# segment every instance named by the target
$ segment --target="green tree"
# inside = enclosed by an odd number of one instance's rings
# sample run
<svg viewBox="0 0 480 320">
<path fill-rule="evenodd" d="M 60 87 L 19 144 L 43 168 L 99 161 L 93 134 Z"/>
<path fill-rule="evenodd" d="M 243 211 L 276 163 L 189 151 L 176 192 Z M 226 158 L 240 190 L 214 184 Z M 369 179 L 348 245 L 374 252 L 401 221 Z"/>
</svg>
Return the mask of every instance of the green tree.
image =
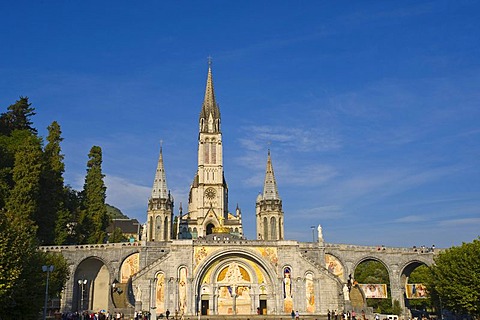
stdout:
<svg viewBox="0 0 480 320">
<path fill-rule="evenodd" d="M 7 315 L 12 319 L 34 319 L 38 314 L 41 309 L 43 299 L 42 276 L 41 272 L 42 258 L 42 253 L 37 250 L 38 244 L 35 235 L 36 227 L 30 219 L 25 215 L 9 212 L 2 211 L 0 214 L 0 315 Z"/>
<path fill-rule="evenodd" d="M 15 154 L 15 161 L 13 169 L 13 179 L 14 185 L 8 197 L 6 205 L 7 211 L 13 214 L 24 216 L 35 221 L 38 219 L 39 209 L 40 185 L 40 178 L 42 171 L 42 155 L 41 144 L 38 138 L 34 136 L 30 136 L 22 142 Z"/>
<path fill-rule="evenodd" d="M 16 101 L 16 103 L 9 106 L 7 112 L 0 115 L 0 135 L 10 135 L 13 131 L 18 130 L 26 130 L 36 135 L 38 131 L 31 125 L 33 124 L 30 119 L 35 114 L 35 110 L 28 101 L 28 97 L 20 97 L 20 99 Z"/>
<path fill-rule="evenodd" d="M 98 146 L 93 146 L 90 151 L 89 155 L 89 159 L 87 163 L 87 172 L 84 187 L 82 194 L 83 208 L 80 218 L 79 225 L 80 234 L 84 237 L 81 241 L 84 243 L 103 243 L 106 238 L 106 229 L 109 223 L 109 219 L 105 202 L 106 196 L 106 187 L 103 180 L 104 176 L 102 172 L 102 149 Z"/>
<path fill-rule="evenodd" d="M 42 261 L 43 265 L 48 265 L 46 266 L 54 265 L 54 270 L 51 274 L 49 280 L 49 288 L 48 292 L 49 298 L 60 298 L 62 291 L 65 287 L 67 281 L 69 277 L 69 268 L 67 260 L 60 254 L 56 253 L 49 252 L 43 254 Z M 44 284 L 44 288 L 46 285 L 46 277 L 44 277 Z"/>
<path fill-rule="evenodd" d="M 43 244 L 60 243 L 55 239 L 63 237 L 56 232 L 60 232 L 60 227 L 55 224 L 64 222 L 58 219 L 59 215 L 66 213 L 65 204 L 65 197 L 64 180 L 63 175 L 65 170 L 65 166 L 63 162 L 64 156 L 61 152 L 60 144 L 62 140 L 60 127 L 58 123 L 54 121 L 48 128 L 47 144 L 44 149 L 43 158 L 43 168 L 41 184 L 41 219 L 36 221 L 39 227 L 38 232 L 39 241 Z M 66 225 L 60 226 L 66 229 Z"/>
<path fill-rule="evenodd" d="M 438 297 L 444 308 L 448 309 L 457 313 L 467 313 L 476 318 L 480 318 L 480 238 L 479 238 L 470 243 L 464 243 L 460 246 L 450 248 L 438 254 L 435 258 L 435 264 L 431 268 L 431 278 L 427 286 L 429 291 L 433 297 Z"/>
<path fill-rule="evenodd" d="M 14 185 L 13 171 L 15 164 L 15 156 L 18 151 L 31 141 L 37 138 L 36 136 L 29 131 L 25 130 L 15 130 L 8 136 L 4 135 L 0 135 L 0 198 L 0 208 L 5 208 L 7 200 Z M 39 144 L 40 140 L 38 140 Z"/>
<path fill-rule="evenodd" d="M 121 229 L 122 228 L 116 227 L 110 235 L 109 238 L 109 242 L 112 243 L 116 243 L 123 242 L 128 240 L 124 235 Z"/>
</svg>

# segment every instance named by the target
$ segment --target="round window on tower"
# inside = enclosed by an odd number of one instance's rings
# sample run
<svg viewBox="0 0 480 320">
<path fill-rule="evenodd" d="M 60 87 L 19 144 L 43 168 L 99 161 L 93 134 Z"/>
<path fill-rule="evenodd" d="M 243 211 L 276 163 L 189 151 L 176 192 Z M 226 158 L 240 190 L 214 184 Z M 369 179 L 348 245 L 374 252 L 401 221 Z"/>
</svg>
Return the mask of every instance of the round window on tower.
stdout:
<svg viewBox="0 0 480 320">
<path fill-rule="evenodd" d="M 210 200 L 214 199 L 216 195 L 216 193 L 215 189 L 211 188 L 207 188 L 209 189 L 206 189 L 205 193 L 205 197 Z"/>
</svg>

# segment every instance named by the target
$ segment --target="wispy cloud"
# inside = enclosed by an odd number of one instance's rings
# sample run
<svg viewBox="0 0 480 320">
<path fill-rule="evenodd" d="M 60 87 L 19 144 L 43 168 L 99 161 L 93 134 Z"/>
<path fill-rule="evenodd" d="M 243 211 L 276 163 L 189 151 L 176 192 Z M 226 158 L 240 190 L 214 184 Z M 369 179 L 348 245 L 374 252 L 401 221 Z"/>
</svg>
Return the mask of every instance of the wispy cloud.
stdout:
<svg viewBox="0 0 480 320">
<path fill-rule="evenodd" d="M 410 216 L 406 216 L 399 218 L 395 219 L 394 222 L 403 223 L 414 223 L 426 221 L 427 219 L 419 215 L 408 215 Z"/>
<path fill-rule="evenodd" d="M 346 178 L 333 181 L 331 187 L 326 191 L 333 198 L 348 201 L 361 198 L 362 202 L 369 201 L 379 201 L 383 198 L 409 190 L 440 179 L 446 176 L 454 174 L 460 169 L 458 166 L 447 166 L 430 169 L 420 167 L 400 167 L 388 169 L 364 168 L 363 172 L 357 174 L 353 173 Z"/>
<path fill-rule="evenodd" d="M 305 152 L 308 151 L 323 151 L 337 149 L 341 147 L 340 139 L 327 130 L 308 128 L 309 129 L 303 128 L 283 126 L 246 126 L 243 131 L 248 133 L 248 137 L 245 136 L 238 139 L 242 146 L 246 149 L 256 151 L 264 149 L 264 145 L 271 144 L 281 148 L 286 147 L 293 150 Z"/>
<path fill-rule="evenodd" d="M 439 228 L 440 227 L 455 227 L 468 225 L 474 227 L 478 227 L 477 230 L 480 230 L 480 222 L 480 218 L 458 218 L 460 219 L 456 219 L 444 220 L 438 223 Z M 478 232 L 480 236 L 480 231 Z"/>
<path fill-rule="evenodd" d="M 107 174 L 105 177 L 105 183 L 107 187 L 107 203 L 114 205 L 126 213 L 128 210 L 139 210 L 140 207 L 146 209 L 149 195 L 151 191 L 151 187 L 137 185 L 123 178 Z"/>
<path fill-rule="evenodd" d="M 305 219 L 313 219 L 316 221 L 329 220 L 333 220 L 341 218 L 345 216 L 343 209 L 338 205 L 330 205 L 326 206 L 322 206 L 311 208 L 307 208 L 293 211 L 289 213 L 288 219 L 296 219 L 300 218 Z"/>
</svg>

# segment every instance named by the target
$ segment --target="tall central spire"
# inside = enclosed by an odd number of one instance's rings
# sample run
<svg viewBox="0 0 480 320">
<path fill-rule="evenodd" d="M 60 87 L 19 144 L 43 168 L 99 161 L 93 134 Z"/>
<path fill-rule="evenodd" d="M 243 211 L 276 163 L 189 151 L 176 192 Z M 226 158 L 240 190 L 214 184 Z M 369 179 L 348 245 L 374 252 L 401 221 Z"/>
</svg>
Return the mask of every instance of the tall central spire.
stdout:
<svg viewBox="0 0 480 320">
<path fill-rule="evenodd" d="M 211 62 L 211 58 L 209 58 L 208 72 L 205 93 L 204 102 L 203 100 L 202 108 L 199 119 L 201 132 L 220 132 L 220 113 L 218 104 L 216 102 L 215 98 Z"/>
</svg>

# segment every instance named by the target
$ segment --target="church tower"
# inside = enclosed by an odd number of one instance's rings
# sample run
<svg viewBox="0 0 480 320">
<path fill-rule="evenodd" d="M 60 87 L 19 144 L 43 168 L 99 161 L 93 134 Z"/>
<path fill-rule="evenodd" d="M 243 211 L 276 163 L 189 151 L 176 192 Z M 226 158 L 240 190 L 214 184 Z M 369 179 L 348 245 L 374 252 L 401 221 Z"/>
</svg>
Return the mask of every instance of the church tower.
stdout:
<svg viewBox="0 0 480 320">
<path fill-rule="evenodd" d="M 257 240 L 284 240 L 284 226 L 282 205 L 282 201 L 279 196 L 272 163 L 271 158 L 270 151 L 269 149 L 268 153 L 265 180 L 263 192 L 258 195 L 256 203 L 256 213 L 257 235 Z"/>
<path fill-rule="evenodd" d="M 183 239 L 203 237 L 213 233 L 215 228 L 224 227 L 228 228 L 230 232 L 241 236 L 243 233 L 240 210 L 237 208 L 235 216 L 228 212 L 228 187 L 224 177 L 223 162 L 223 152 L 220 111 L 215 98 L 211 62 L 209 61 L 207 80 L 204 99 L 199 118 L 198 153 L 198 164 L 197 171 L 190 189 L 189 195 L 188 212 L 179 217 L 178 232 L 178 237 Z"/>
<path fill-rule="evenodd" d="M 167 188 L 166 176 L 164 168 L 162 147 L 160 149 L 160 153 L 159 157 L 154 181 L 151 196 L 148 201 L 147 222 L 146 241 L 170 241 L 172 237 L 173 214 L 174 200 Z"/>
</svg>

